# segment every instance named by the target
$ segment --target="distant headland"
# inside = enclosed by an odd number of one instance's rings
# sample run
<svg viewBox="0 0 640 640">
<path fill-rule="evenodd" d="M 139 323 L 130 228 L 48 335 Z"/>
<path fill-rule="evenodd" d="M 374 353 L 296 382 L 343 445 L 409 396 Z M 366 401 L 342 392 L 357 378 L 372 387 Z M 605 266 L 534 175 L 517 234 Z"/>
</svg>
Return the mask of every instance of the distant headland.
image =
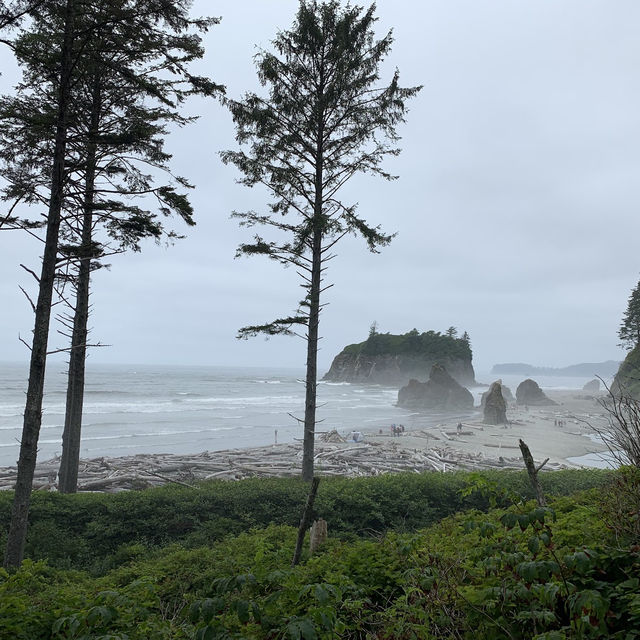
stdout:
<svg viewBox="0 0 640 640">
<path fill-rule="evenodd" d="M 450 375 L 462 385 L 475 385 L 475 375 L 472 363 L 472 353 L 468 335 L 459 338 L 453 326 L 444 334 L 434 331 L 420 333 L 415 329 L 405 334 L 395 335 L 388 333 L 378 333 L 373 326 L 369 336 L 364 342 L 346 346 L 334 359 L 331 366 L 323 380 L 341 382 L 373 383 L 396 386 L 406 385 L 410 379 L 426 382 L 434 363 L 443 366 Z"/>
<path fill-rule="evenodd" d="M 592 377 L 597 376 L 608 378 L 614 376 L 617 372 L 620 365 L 619 361 L 608 360 L 610 361 L 595 363 L 580 363 L 561 368 L 541 367 L 523 363 L 507 363 L 494 365 L 491 371 L 492 374 L 501 375 L 523 375 L 530 376 L 535 375 L 558 376 Z"/>
</svg>

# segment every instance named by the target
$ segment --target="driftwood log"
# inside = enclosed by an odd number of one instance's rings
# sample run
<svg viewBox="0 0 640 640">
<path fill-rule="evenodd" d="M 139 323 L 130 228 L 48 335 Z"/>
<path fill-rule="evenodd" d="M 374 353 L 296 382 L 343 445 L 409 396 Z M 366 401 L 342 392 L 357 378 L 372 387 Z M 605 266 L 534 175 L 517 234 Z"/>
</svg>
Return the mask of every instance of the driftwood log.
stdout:
<svg viewBox="0 0 640 640">
<path fill-rule="evenodd" d="M 301 443 L 291 443 L 248 449 L 235 449 L 194 454 L 148 454 L 117 458 L 99 458 L 80 461 L 78 481 L 80 491 L 116 492 L 139 489 L 173 483 L 197 489 L 198 482 L 211 479 L 238 480 L 249 477 L 289 477 L 301 475 Z M 411 435 L 425 439 L 425 448 L 404 448 L 400 442 L 381 444 L 374 442 L 355 443 L 316 442 L 315 473 L 320 476 L 340 476 L 353 477 L 378 475 L 387 473 L 460 470 L 505 469 L 522 469 L 521 459 L 502 457 L 490 458 L 478 453 L 463 453 L 452 448 L 429 432 L 415 431 Z M 38 463 L 34 478 L 34 490 L 57 490 L 56 480 L 59 458 Z M 0 468 L 0 490 L 13 489 L 16 477 L 16 467 Z M 546 468 L 560 468 L 550 464 Z"/>
<path fill-rule="evenodd" d="M 549 458 L 545 459 L 537 468 L 536 466 L 529 448 L 523 440 L 519 438 L 519 444 L 522 455 L 530 481 L 535 493 L 538 506 L 542 507 L 546 507 L 546 500 L 541 486 L 538 479 L 538 473 L 548 462 Z"/>
<path fill-rule="evenodd" d="M 310 538 L 310 552 L 312 556 L 328 539 L 328 531 L 327 522 L 321 518 L 315 521 L 314 521 L 311 527 Z"/>
</svg>

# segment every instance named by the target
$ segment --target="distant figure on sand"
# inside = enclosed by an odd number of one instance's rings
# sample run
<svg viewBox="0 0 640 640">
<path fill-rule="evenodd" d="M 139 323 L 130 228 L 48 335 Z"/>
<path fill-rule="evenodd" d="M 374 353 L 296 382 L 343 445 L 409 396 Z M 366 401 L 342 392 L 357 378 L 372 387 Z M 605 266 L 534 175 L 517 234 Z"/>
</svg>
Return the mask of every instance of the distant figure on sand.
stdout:
<svg viewBox="0 0 640 640">
<path fill-rule="evenodd" d="M 391 425 L 391 430 L 393 437 L 399 437 L 404 431 L 404 426 L 402 425 L 396 425 L 395 423 Z"/>
<path fill-rule="evenodd" d="M 462 425 L 460 421 L 457 425 L 457 432 L 459 435 L 462 431 Z"/>
</svg>

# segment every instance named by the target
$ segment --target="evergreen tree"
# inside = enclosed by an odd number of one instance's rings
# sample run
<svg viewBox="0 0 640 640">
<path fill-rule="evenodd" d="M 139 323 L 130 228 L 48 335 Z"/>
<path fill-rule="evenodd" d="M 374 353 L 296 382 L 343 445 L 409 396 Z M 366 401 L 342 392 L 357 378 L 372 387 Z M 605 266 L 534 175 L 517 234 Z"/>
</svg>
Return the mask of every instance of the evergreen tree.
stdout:
<svg viewBox="0 0 640 640">
<path fill-rule="evenodd" d="M 445 335 L 446 335 L 451 338 L 456 338 L 458 333 L 457 329 L 455 326 L 451 326 L 446 330 Z"/>
<path fill-rule="evenodd" d="M 295 327 L 303 327 L 307 344 L 306 377 L 302 475 L 305 480 L 312 480 L 316 407 L 318 333 L 324 270 L 336 244 L 345 234 L 361 235 L 373 253 L 393 239 L 358 215 L 355 204 L 345 204 L 337 198 L 341 187 L 357 173 L 370 173 L 388 179 L 394 178 L 380 167 L 386 156 L 398 154 L 396 125 L 404 121 L 405 101 L 416 94 L 420 87 L 400 88 L 397 70 L 387 86 L 379 86 L 379 67 L 391 49 L 391 33 L 377 41 L 373 30 L 375 5 L 366 10 L 352 5 L 342 8 L 337 0 L 322 2 L 301 0 L 293 28 L 279 33 L 273 43 L 275 53 L 260 51 L 256 58 L 259 78 L 270 94 L 265 98 L 252 93 L 239 101 L 229 101 L 242 151 L 223 152 L 223 161 L 235 164 L 243 175 L 241 182 L 248 186 L 265 185 L 273 198 L 269 214 L 235 213 L 242 226 L 271 228 L 278 240 L 267 240 L 257 234 L 252 243 L 239 246 L 238 255 L 263 255 L 283 265 L 293 265 L 300 274 L 306 293 L 296 313 L 269 323 L 241 328 L 240 337 L 261 334 L 295 334 Z"/>
<path fill-rule="evenodd" d="M 57 63 L 51 74 L 56 88 L 54 136 L 51 158 L 51 171 L 45 243 L 40 274 L 37 301 L 34 307 L 35 315 L 28 384 L 17 476 L 10 526 L 4 560 L 5 569 L 21 565 L 24 549 L 32 484 L 36 461 L 38 440 L 41 423 L 45 371 L 54 282 L 56 273 L 56 263 L 65 171 L 64 163 L 66 151 L 71 82 L 76 40 L 75 24 L 78 0 L 66 0 L 61 6 L 63 27 L 56 40 L 48 45 L 59 53 Z"/>
<path fill-rule="evenodd" d="M 88 309 L 89 276 L 95 258 L 105 254 L 105 244 L 92 238 L 95 225 L 101 223 L 120 247 L 136 246 L 141 236 L 158 236 L 163 228 L 149 209 L 125 202 L 130 197 L 143 194 L 155 196 L 162 214 L 177 212 L 190 224 L 192 211 L 184 195 L 170 185 L 156 187 L 143 165 L 164 169 L 169 156 L 161 150 L 166 122 L 186 123 L 178 114 L 177 107 L 189 93 L 213 93 L 217 87 L 205 79 L 187 74 L 186 64 L 203 53 L 193 29 L 205 29 L 215 21 L 189 19 L 189 1 L 167 3 L 160 0 L 119 0 L 111 1 L 60 0 L 50 2 L 31 12 L 29 30 L 20 33 L 13 46 L 26 75 L 17 98 L 3 101 L 3 151 L 10 183 L 5 196 L 29 204 L 50 201 L 36 321 L 15 501 L 4 565 L 16 566 L 21 562 L 41 418 L 42 395 L 54 282 L 61 279 L 60 266 L 75 270 L 76 300 L 70 354 L 70 392 L 76 423 L 65 427 L 66 460 L 60 470 L 67 490 L 76 487 L 72 468 L 77 466 Z M 53 128 L 50 95 L 66 87 L 55 111 L 55 121 L 62 119 L 65 126 Z M 47 169 L 53 149 L 55 153 L 54 182 L 50 188 Z M 22 141 L 9 161 L 6 147 L 11 138 Z M 64 46 L 55 46 L 62 37 Z"/>
<path fill-rule="evenodd" d="M 49 0 L 18 0 L 8 1 L 0 0 L 0 30 L 18 26 L 26 15 L 27 16 L 41 5 Z M 0 39 L 0 42 L 7 44 L 12 45 L 12 40 Z"/>
<path fill-rule="evenodd" d="M 621 342 L 621 346 L 625 346 L 628 350 L 640 345 L 640 280 L 629 297 L 627 308 L 624 314 L 618 333 Z"/>
</svg>

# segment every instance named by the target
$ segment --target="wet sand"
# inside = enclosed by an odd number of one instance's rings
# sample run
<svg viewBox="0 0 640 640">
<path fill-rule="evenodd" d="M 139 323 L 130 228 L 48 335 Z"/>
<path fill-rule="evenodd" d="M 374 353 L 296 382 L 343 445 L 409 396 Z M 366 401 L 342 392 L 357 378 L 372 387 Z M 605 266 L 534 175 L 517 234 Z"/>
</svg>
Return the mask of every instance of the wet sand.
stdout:
<svg viewBox="0 0 640 640">
<path fill-rule="evenodd" d="M 390 431 L 381 433 L 365 433 L 365 440 L 372 442 L 394 442 L 399 446 L 409 449 L 419 449 L 445 446 L 450 449 L 464 453 L 480 454 L 485 458 L 494 459 L 520 457 L 518 440 L 522 439 L 529 447 L 535 460 L 549 458 L 550 462 L 569 467 L 577 467 L 582 465 L 568 459 L 590 454 L 595 454 L 607 451 L 606 445 L 588 438 L 596 433 L 593 427 L 601 428 L 607 424 L 606 413 L 597 401 L 606 394 L 571 390 L 567 391 L 544 391 L 557 405 L 521 407 L 511 403 L 507 409 L 508 426 L 494 426 L 483 424 L 480 408 L 476 419 L 464 421 L 461 434 L 457 429 L 457 421 L 445 421 L 437 426 L 415 432 L 407 431 L 400 437 L 393 437 Z"/>
</svg>

